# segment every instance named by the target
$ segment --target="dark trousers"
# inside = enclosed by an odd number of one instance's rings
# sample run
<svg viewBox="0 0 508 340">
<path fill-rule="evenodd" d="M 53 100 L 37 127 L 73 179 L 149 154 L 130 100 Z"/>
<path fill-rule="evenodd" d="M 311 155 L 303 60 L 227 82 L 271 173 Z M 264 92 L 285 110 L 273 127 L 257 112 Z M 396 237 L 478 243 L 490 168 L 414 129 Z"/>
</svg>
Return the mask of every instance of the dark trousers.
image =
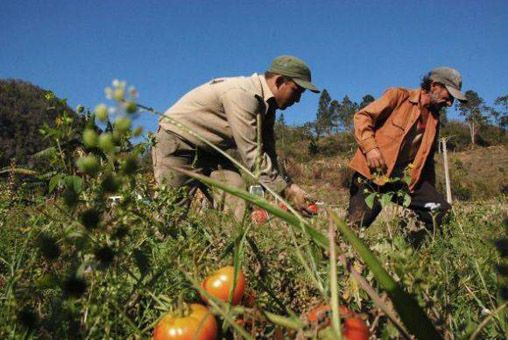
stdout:
<svg viewBox="0 0 508 340">
<path fill-rule="evenodd" d="M 408 192 L 407 185 L 400 182 L 396 183 L 388 183 L 382 186 L 377 185 L 367 179 L 358 173 L 355 173 L 350 187 L 350 199 L 348 211 L 348 220 L 350 224 L 356 227 L 367 227 L 371 225 L 382 209 L 381 203 L 376 198 L 371 210 L 366 203 L 365 199 L 370 193 L 375 192 L 382 194 L 389 192 L 396 192 L 400 190 L 404 190 Z M 438 193 L 433 185 L 426 181 L 422 181 L 417 186 L 414 192 L 410 193 L 411 198 L 411 202 L 408 208 L 416 212 L 420 220 L 424 222 L 427 228 L 431 229 L 435 220 L 436 228 L 440 226 L 445 215 L 451 208 L 442 195 Z M 403 198 L 394 196 L 392 202 L 402 206 Z"/>
</svg>

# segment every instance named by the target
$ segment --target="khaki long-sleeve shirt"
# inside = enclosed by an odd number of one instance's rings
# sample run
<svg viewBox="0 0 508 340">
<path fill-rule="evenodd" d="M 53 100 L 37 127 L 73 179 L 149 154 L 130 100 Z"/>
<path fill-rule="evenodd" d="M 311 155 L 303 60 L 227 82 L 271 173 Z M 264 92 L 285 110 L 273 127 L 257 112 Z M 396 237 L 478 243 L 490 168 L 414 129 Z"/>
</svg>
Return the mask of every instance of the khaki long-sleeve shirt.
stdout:
<svg viewBox="0 0 508 340">
<path fill-rule="evenodd" d="M 253 169 L 256 161 L 258 140 L 257 139 L 257 114 L 261 112 L 262 124 L 262 151 L 259 181 L 278 192 L 282 192 L 288 184 L 278 171 L 277 158 L 275 147 L 274 125 L 275 121 L 275 107 L 274 98 L 263 75 L 254 74 L 248 77 L 217 78 L 192 90 L 185 95 L 163 114 L 160 120 L 160 126 L 164 129 L 172 132 L 199 148 L 209 151 L 214 151 L 211 147 L 196 137 L 180 129 L 163 117 L 169 116 L 187 127 L 216 146 L 224 150 L 236 147 L 244 164 L 248 169 Z"/>
<path fill-rule="evenodd" d="M 368 165 L 365 154 L 375 148 L 379 148 L 387 166 L 387 171 L 386 175 L 391 176 L 405 144 L 410 138 L 411 132 L 423 112 L 420 102 L 421 90 L 411 90 L 400 88 L 391 88 L 383 96 L 354 114 L 355 137 L 358 143 L 359 147 L 349 166 L 367 178 L 375 179 Z M 412 191 L 423 177 L 431 183 L 435 182 L 434 164 L 433 159 L 435 142 L 438 135 L 438 128 L 439 118 L 434 114 L 429 114 L 418 150 L 412 161 L 411 180 L 409 187 Z M 380 180 L 377 184 L 383 184 Z"/>
</svg>

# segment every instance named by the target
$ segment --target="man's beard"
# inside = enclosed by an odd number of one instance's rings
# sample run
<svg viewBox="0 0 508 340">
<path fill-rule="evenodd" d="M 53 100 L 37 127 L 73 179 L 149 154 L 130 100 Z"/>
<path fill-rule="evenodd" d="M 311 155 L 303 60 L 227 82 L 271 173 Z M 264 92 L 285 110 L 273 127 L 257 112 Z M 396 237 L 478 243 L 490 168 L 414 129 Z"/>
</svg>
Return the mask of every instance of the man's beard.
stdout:
<svg viewBox="0 0 508 340">
<path fill-rule="evenodd" d="M 438 103 L 431 103 L 428 107 L 430 111 L 431 111 L 436 114 L 438 114 L 446 107 L 446 103 L 436 104 Z"/>
<path fill-rule="evenodd" d="M 440 103 L 437 102 L 437 100 L 436 96 L 432 93 L 430 93 L 430 104 L 428 105 L 428 109 L 436 114 L 438 114 L 440 113 L 442 109 L 446 107 L 446 102 Z"/>
</svg>

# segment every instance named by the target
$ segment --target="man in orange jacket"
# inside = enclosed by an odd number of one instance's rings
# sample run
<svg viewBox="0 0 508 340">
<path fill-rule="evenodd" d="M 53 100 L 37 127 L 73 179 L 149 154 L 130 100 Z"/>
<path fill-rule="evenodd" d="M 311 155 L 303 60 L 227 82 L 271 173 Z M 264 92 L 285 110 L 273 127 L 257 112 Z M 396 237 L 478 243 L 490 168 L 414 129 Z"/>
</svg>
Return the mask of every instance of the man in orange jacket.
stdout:
<svg viewBox="0 0 508 340">
<path fill-rule="evenodd" d="M 451 207 L 435 189 L 434 152 L 438 135 L 439 113 L 442 108 L 452 106 L 454 99 L 465 101 L 467 97 L 461 92 L 462 78 L 457 70 L 447 67 L 435 68 L 423 78 L 420 89 L 412 90 L 401 88 L 388 89 L 383 96 L 356 113 L 354 117 L 354 131 L 359 147 L 349 166 L 355 171 L 350 189 L 350 201 L 348 211 L 348 220 L 353 226 L 369 227 L 383 208 L 377 197 L 370 206 L 366 202 L 367 196 L 371 193 L 385 194 L 391 192 L 407 192 L 411 199 L 408 208 L 416 212 L 419 218 L 430 228 L 434 222 L 439 227 L 443 217 Z M 404 196 L 393 195 L 391 201 L 403 205 Z"/>
</svg>

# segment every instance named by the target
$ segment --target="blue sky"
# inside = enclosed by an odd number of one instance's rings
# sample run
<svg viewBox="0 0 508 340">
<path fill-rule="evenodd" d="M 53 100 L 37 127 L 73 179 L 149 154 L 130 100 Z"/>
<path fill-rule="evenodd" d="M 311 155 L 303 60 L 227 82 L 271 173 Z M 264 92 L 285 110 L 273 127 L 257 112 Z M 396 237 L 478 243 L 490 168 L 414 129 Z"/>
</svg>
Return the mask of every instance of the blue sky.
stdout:
<svg viewBox="0 0 508 340">
<path fill-rule="evenodd" d="M 125 80 L 139 88 L 140 102 L 163 111 L 190 89 L 215 77 L 245 75 L 264 71 L 274 57 L 283 54 L 293 54 L 303 59 L 311 66 L 314 82 L 318 87 L 328 89 L 333 98 L 341 99 L 346 95 L 359 102 L 365 93 L 379 97 L 386 88 L 394 86 L 417 87 L 422 75 L 434 67 L 446 65 L 457 68 L 463 75 L 464 90 L 474 89 L 490 104 L 495 98 L 508 93 L 508 1 L 261 1 L 45 1 L 4 1 L 0 13 L 0 78 L 14 78 L 29 81 L 43 88 L 52 90 L 60 97 L 67 98 L 71 106 L 82 104 L 92 108 L 105 101 L 103 89 L 115 78 Z M 309 92 L 304 94 L 300 103 L 284 112 L 289 123 L 300 123 L 314 119 L 319 96 Z M 155 116 L 141 115 L 137 123 L 153 131 L 157 125 Z"/>
</svg>

